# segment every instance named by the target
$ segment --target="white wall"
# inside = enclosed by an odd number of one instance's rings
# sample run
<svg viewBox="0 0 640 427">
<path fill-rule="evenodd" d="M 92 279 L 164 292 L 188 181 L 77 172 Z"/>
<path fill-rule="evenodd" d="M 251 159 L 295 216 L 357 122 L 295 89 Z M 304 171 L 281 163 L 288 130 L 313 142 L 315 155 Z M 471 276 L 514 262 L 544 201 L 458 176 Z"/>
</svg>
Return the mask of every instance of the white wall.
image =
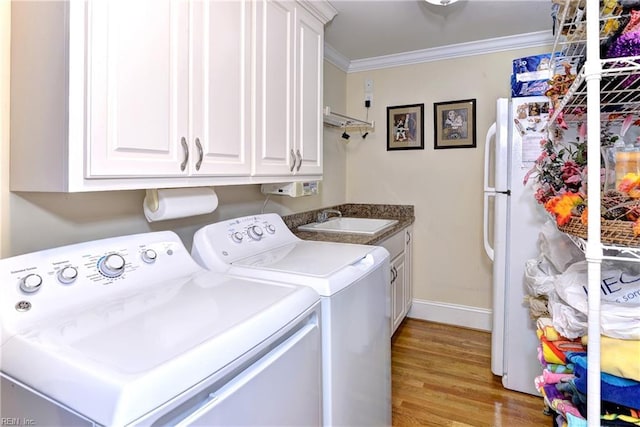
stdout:
<svg viewBox="0 0 640 427">
<path fill-rule="evenodd" d="M 8 188 L 8 138 L 3 133 L 0 145 L 2 180 L 0 211 L 3 225 L 2 238 L 4 249 L 0 255 L 5 257 L 52 247 L 113 236 L 171 229 L 178 233 L 188 248 L 191 244 L 193 233 L 200 227 L 209 223 L 224 219 L 261 212 L 265 201 L 258 185 L 231 186 L 215 188 L 219 198 L 219 207 L 213 214 L 148 224 L 142 212 L 143 191 L 123 191 L 65 194 L 61 193 L 9 193 Z M 271 196 L 264 209 L 265 212 L 276 212 L 284 215 L 345 203 L 346 161 L 345 146 L 330 132 L 326 132 L 324 144 L 324 176 L 320 195 L 294 199 L 284 196 Z M 328 91 L 326 98 L 327 102 L 344 106 L 345 99 L 346 75 L 328 63 L 325 68 Z M 5 23 L 9 16 L 0 11 L 0 42 L 5 41 Z M 1 78 L 0 85 L 1 103 L 9 102 L 2 89 L 8 90 L 8 78 Z M 6 107 L 2 117 L 8 119 L 8 111 Z M 1 50 L 3 58 L 8 59 L 8 53 Z M 8 0 L 1 0 L 3 9 Z"/>
<path fill-rule="evenodd" d="M 349 116 L 364 117 L 364 79 L 372 79 L 374 90 L 370 119 L 375 120 L 376 130 L 365 139 L 349 144 L 347 159 L 347 198 L 349 202 L 413 204 L 415 209 L 413 273 L 414 283 L 414 295 L 416 299 L 437 304 L 450 304 L 491 309 L 491 264 L 484 252 L 482 240 L 482 189 L 483 153 L 486 131 L 495 118 L 496 98 L 510 96 L 510 75 L 512 59 L 523 56 L 546 52 L 550 49 L 539 48 L 482 55 L 348 74 L 347 81 L 347 108 Z M 434 150 L 433 103 L 475 98 L 477 107 L 477 148 Z M 392 106 L 424 103 L 424 150 L 386 151 L 386 107 Z"/>
<path fill-rule="evenodd" d="M 8 160 L 9 152 L 9 99 L 10 65 L 9 61 L 10 53 L 10 31 L 11 27 L 10 16 L 10 0 L 0 0 L 0 258 L 9 253 L 9 230 L 10 226 L 8 216 L 8 206 L 9 164 Z"/>
</svg>

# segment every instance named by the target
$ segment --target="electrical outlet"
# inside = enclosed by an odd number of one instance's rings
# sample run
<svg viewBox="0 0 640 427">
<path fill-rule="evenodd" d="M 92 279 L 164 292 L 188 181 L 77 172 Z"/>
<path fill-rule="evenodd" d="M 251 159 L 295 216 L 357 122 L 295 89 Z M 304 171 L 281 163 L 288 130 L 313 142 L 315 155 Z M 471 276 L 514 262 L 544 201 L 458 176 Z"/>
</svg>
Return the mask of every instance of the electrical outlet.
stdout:
<svg viewBox="0 0 640 427">
<path fill-rule="evenodd" d="M 373 80 L 371 79 L 365 79 L 365 85 L 364 92 L 367 93 L 372 93 L 373 91 Z"/>
<path fill-rule="evenodd" d="M 370 103 L 373 99 L 373 80 L 369 79 L 365 79 L 364 90 L 364 100 L 366 101 L 370 101 Z"/>
</svg>

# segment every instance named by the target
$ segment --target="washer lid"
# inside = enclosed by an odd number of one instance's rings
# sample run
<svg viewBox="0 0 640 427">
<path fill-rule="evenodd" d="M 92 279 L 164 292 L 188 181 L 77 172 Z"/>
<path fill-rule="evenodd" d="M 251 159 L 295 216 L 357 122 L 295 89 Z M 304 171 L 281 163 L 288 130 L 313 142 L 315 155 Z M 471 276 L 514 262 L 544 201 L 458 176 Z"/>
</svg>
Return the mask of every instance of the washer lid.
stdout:
<svg viewBox="0 0 640 427">
<path fill-rule="evenodd" d="M 41 322 L 9 339 L 1 348 L 3 372 L 103 425 L 124 425 L 151 411 L 232 362 L 282 328 L 319 300 L 318 295 L 309 288 L 229 278 L 215 273 L 207 272 L 159 284 L 151 289 L 97 302 L 79 312 Z"/>
<path fill-rule="evenodd" d="M 357 262 L 375 249 L 371 246 L 330 242 L 308 241 L 301 240 L 297 242 L 288 244 L 262 253 L 245 258 L 232 263 L 232 267 L 241 267 L 276 272 L 289 273 L 301 275 L 327 278 L 345 267 Z"/>
</svg>

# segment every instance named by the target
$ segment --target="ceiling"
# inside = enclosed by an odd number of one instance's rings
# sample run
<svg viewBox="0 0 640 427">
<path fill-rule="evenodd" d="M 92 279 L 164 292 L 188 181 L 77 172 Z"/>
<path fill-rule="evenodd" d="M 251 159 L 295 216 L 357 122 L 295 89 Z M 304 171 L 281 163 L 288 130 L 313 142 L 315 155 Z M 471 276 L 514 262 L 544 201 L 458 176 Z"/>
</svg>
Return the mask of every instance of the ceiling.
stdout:
<svg viewBox="0 0 640 427">
<path fill-rule="evenodd" d="M 339 13 L 325 26 L 325 42 L 349 61 L 452 45 L 468 42 L 544 31 L 552 33 L 551 0 L 462 0 L 446 6 L 428 4 L 423 0 L 329 0 Z"/>
</svg>

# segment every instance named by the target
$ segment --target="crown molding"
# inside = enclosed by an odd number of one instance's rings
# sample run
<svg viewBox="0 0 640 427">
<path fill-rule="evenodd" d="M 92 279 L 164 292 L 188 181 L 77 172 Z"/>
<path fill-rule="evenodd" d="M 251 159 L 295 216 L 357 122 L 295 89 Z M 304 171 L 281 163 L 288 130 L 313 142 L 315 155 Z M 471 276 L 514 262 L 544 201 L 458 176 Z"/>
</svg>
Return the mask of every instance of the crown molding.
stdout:
<svg viewBox="0 0 640 427">
<path fill-rule="evenodd" d="M 344 56 L 330 45 L 326 43 L 324 45 L 324 59 L 336 66 L 338 68 L 346 73 L 349 69 L 350 63 L 349 59 Z"/>
<path fill-rule="evenodd" d="M 554 39 L 551 33 L 547 31 L 543 31 L 476 41 L 414 51 L 350 61 L 325 42 L 325 59 L 347 73 L 358 72 L 416 64 L 498 52 L 523 48 L 539 47 L 553 44 Z"/>
<path fill-rule="evenodd" d="M 336 16 L 338 12 L 332 4 L 328 1 L 320 1 L 298 0 L 298 3 L 304 7 L 319 19 L 325 24 L 332 20 Z"/>
</svg>

